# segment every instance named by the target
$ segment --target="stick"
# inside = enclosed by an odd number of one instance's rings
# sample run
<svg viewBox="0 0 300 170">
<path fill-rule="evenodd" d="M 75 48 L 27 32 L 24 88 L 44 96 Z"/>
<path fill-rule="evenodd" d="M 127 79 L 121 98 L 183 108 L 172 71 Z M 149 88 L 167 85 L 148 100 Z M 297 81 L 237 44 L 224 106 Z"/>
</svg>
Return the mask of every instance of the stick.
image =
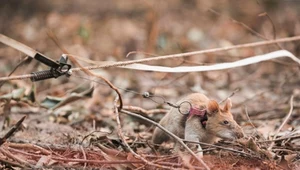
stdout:
<svg viewBox="0 0 300 170">
<path fill-rule="evenodd" d="M 0 146 L 4 143 L 5 143 L 8 138 L 14 134 L 16 130 L 20 127 L 23 121 L 25 120 L 26 116 L 23 116 L 9 131 L 5 134 L 3 138 L 0 138 Z"/>
<path fill-rule="evenodd" d="M 28 167 L 32 167 L 28 162 L 22 159 L 11 153 L 3 148 L 0 147 L 0 151 L 5 155 L 10 158 L 18 162 L 23 165 L 27 166 Z"/>
<path fill-rule="evenodd" d="M 26 167 L 22 165 L 15 162 L 14 162 L 0 158 L 0 162 L 3 164 L 6 164 L 12 166 L 18 167 L 23 169 L 27 168 Z"/>
<path fill-rule="evenodd" d="M 31 62 L 31 58 L 28 56 L 27 56 L 21 60 L 14 68 L 8 75 L 7 77 L 9 77 L 21 66 L 28 61 Z M 3 81 L 1 82 L 0 83 L 0 89 L 2 86 L 5 82 Z"/>
<path fill-rule="evenodd" d="M 287 121 L 290 117 L 292 113 L 293 109 L 293 100 L 294 96 L 292 95 L 290 99 L 290 109 L 288 114 L 280 126 L 275 133 L 274 138 L 273 136 L 273 140 L 277 138 L 277 136 L 279 132 L 286 123 Z M 269 148 L 267 149 L 270 150 L 273 148 L 273 147 L 275 143 L 276 142 L 272 141 L 272 143 L 271 143 Z"/>
<path fill-rule="evenodd" d="M 283 140 L 288 139 L 295 139 L 300 138 L 300 135 L 293 135 L 295 136 L 282 137 L 275 139 L 271 140 L 257 141 L 257 143 L 261 143 L 274 142 Z"/>
<path fill-rule="evenodd" d="M 198 144 L 209 146 L 225 150 L 238 153 L 252 157 L 254 156 L 250 154 L 245 152 L 236 150 L 231 148 L 227 148 L 222 146 L 211 144 L 206 143 L 202 142 L 191 141 L 187 140 L 183 140 L 184 142 Z"/>
<path fill-rule="evenodd" d="M 116 92 L 119 98 L 120 104 L 118 108 L 119 110 L 122 109 L 123 103 L 123 101 L 120 93 L 118 89 L 107 79 L 100 75 L 97 75 L 93 73 L 87 69 L 82 66 L 75 58 L 73 55 L 68 55 L 69 59 L 76 65 L 80 67 L 78 68 L 82 70 L 85 74 L 93 76 L 103 80 L 108 86 Z M 50 31 L 52 30 L 48 31 L 48 36 L 50 36 L 54 42 L 64 53 L 68 53 L 68 52 L 60 43 L 58 39 L 52 31 Z"/>
<path fill-rule="evenodd" d="M 278 43 L 290 41 L 296 41 L 300 40 L 300 36 L 296 36 L 294 37 L 282 38 L 280 39 L 268 41 L 257 42 L 245 44 L 238 45 L 226 47 L 212 49 L 197 51 L 184 53 L 168 55 L 156 57 L 152 57 L 138 60 L 134 60 L 122 62 L 115 62 L 111 64 L 104 65 L 98 66 L 92 66 L 86 67 L 86 69 L 91 70 L 91 69 L 104 68 L 121 66 L 130 65 L 130 64 L 146 62 L 152 61 L 163 60 L 173 58 L 177 58 L 195 55 L 205 54 L 218 52 L 231 50 L 233 49 L 237 49 L 253 47 Z M 74 68 L 72 71 L 74 72 L 79 71 L 80 71 L 80 68 Z"/>
<path fill-rule="evenodd" d="M 152 114 L 165 114 L 169 111 L 165 109 L 157 109 L 147 110 L 140 107 L 134 106 L 123 106 L 123 109 L 133 112 L 137 112 L 142 113 L 147 115 Z"/>
<path fill-rule="evenodd" d="M 118 96 L 117 96 L 114 103 L 115 109 L 116 118 L 117 122 L 118 133 L 121 139 L 125 145 L 133 155 L 137 158 L 141 160 L 145 163 L 149 165 L 154 166 L 160 168 L 169 169 L 169 167 L 163 166 L 150 162 L 140 155 L 133 151 L 127 142 L 122 131 L 121 123 L 120 122 L 119 111 L 117 106 Z"/>
<path fill-rule="evenodd" d="M 300 36 L 293 36 L 295 37 L 290 37 L 278 39 L 277 40 L 265 41 L 237 45 L 233 46 L 218 48 L 204 50 L 191 52 L 175 54 L 168 55 L 156 57 L 152 57 L 143 59 L 119 62 L 114 62 L 110 64 L 102 65 L 89 66 L 87 67 L 70 69 L 73 70 L 69 73 L 81 71 L 85 69 L 90 70 L 102 68 L 116 67 L 120 66 L 124 66 L 137 63 L 141 63 L 145 62 L 163 60 L 173 58 L 177 58 L 190 56 L 195 55 L 206 54 L 218 52 L 227 51 L 234 49 L 238 49 L 268 45 L 276 43 L 278 43 L 296 41 L 300 40 Z M 26 74 L 26 75 L 15 76 L 9 77 L 4 77 L 0 78 L 0 81 L 16 80 L 20 79 L 24 79 L 33 77 L 34 76 L 30 74 Z M 294 59 L 295 61 L 299 60 L 295 57 Z M 69 56 L 75 56 L 70 54 L 69 54 Z M 300 65 L 300 61 L 298 62 Z"/>
<path fill-rule="evenodd" d="M 85 152 L 82 146 L 83 145 L 80 145 L 80 149 L 82 152 L 84 160 L 87 160 L 87 157 Z M 83 169 L 85 169 L 87 165 L 87 163 L 85 161 Z"/>
<path fill-rule="evenodd" d="M 254 125 L 251 119 L 250 119 L 246 105 L 244 105 L 244 110 L 247 118 L 249 122 L 254 129 L 256 134 L 259 134 L 259 132 L 258 132 L 256 127 Z M 253 135 L 253 134 L 252 133 L 252 135 Z"/>
<path fill-rule="evenodd" d="M 24 149 L 29 149 L 41 152 L 42 153 L 45 155 L 50 155 L 53 153 L 45 149 L 44 148 L 34 144 L 28 143 L 12 143 L 8 142 L 10 143 L 6 143 L 6 146 L 13 148 Z"/>
</svg>

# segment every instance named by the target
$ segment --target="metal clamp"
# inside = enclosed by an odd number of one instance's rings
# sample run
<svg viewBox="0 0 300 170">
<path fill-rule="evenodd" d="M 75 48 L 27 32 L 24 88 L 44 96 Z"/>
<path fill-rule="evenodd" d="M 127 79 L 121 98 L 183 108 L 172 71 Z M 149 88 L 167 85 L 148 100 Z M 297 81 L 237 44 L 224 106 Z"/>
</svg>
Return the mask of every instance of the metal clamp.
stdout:
<svg viewBox="0 0 300 170">
<path fill-rule="evenodd" d="M 50 70 L 47 70 L 30 73 L 33 75 L 30 79 L 34 82 L 34 81 L 38 81 L 47 79 L 61 77 L 59 76 L 65 75 L 68 77 L 70 76 L 69 72 L 71 68 L 71 64 L 67 64 L 68 59 L 67 55 L 63 54 L 59 60 L 59 61 L 56 62 L 51 59 L 46 57 L 43 55 L 39 53 L 37 53 L 34 58 L 43 63 L 46 65 L 50 66 Z"/>
</svg>

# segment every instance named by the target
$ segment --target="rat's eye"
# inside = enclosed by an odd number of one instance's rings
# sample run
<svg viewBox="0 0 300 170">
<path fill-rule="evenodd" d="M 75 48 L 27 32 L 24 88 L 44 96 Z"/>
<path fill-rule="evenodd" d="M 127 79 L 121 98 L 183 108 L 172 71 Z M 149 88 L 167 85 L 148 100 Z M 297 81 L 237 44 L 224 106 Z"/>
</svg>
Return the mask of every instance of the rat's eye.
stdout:
<svg viewBox="0 0 300 170">
<path fill-rule="evenodd" d="M 222 122 L 226 125 L 230 123 L 226 120 Z"/>
</svg>

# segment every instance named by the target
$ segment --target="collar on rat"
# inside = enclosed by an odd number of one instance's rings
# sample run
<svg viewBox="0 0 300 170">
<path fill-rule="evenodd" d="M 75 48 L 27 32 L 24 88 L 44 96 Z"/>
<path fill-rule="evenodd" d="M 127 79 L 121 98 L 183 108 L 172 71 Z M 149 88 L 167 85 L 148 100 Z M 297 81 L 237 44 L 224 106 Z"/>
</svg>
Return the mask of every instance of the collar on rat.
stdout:
<svg viewBox="0 0 300 170">
<path fill-rule="evenodd" d="M 206 121 L 208 120 L 207 117 L 207 110 L 205 109 L 201 110 L 193 107 L 192 106 L 189 112 L 188 118 L 193 117 L 191 116 L 196 116 L 200 117 L 200 121 L 203 128 L 207 127 L 206 126 Z"/>
</svg>

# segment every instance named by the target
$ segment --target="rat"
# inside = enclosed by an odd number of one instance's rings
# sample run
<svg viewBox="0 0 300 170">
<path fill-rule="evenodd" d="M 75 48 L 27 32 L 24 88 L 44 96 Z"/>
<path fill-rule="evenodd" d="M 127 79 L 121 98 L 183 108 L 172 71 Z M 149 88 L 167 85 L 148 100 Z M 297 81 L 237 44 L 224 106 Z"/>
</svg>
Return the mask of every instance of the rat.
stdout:
<svg viewBox="0 0 300 170">
<path fill-rule="evenodd" d="M 179 107 L 177 108 L 173 107 L 161 120 L 159 123 L 161 125 L 171 132 L 179 137 L 189 141 L 202 142 L 211 144 L 215 143 L 219 139 L 226 139 L 233 140 L 245 137 L 242 129 L 237 123 L 234 119 L 232 114 L 230 111 L 232 104 L 231 100 L 228 98 L 226 101 L 224 106 L 222 108 L 215 100 L 211 100 L 203 94 L 199 93 L 192 93 L 179 101 L 175 104 Z M 171 137 L 167 133 L 163 132 L 160 128 L 156 127 L 153 134 L 152 141 L 155 144 L 160 144 L 171 140 Z M 202 150 L 201 146 L 197 144 L 198 150 Z M 177 145 L 175 142 L 175 146 Z M 203 154 L 201 151 L 201 155 Z"/>
</svg>

